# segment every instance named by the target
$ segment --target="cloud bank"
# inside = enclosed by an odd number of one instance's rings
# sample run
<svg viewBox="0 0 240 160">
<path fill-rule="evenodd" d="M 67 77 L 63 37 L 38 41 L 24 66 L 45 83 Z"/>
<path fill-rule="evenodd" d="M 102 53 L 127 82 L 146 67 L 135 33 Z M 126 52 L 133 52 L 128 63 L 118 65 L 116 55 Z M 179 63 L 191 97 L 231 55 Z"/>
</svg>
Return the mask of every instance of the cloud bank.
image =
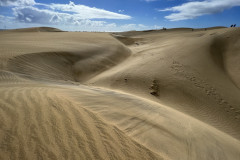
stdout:
<svg viewBox="0 0 240 160">
<path fill-rule="evenodd" d="M 51 10 L 64 12 L 71 13 L 73 12 L 78 18 L 85 19 L 95 19 L 99 18 L 110 19 L 131 19 L 131 17 L 127 15 L 117 13 L 104 10 L 104 9 L 93 8 L 83 5 L 77 5 L 73 2 L 70 1 L 69 4 L 54 4 L 54 3 L 48 6 Z"/>
<path fill-rule="evenodd" d="M 33 0 L 0 0 L 0 6 L 5 7 L 10 7 L 12 10 L 12 16 L 8 16 L 0 15 L 0 27 L 9 29 L 18 28 L 28 27 L 47 26 L 59 28 L 63 30 L 74 31 L 118 31 L 137 30 L 158 29 L 163 27 L 155 25 L 153 26 L 148 26 L 141 24 L 120 24 L 112 23 L 117 20 L 128 20 L 132 18 L 131 16 L 123 14 L 124 10 L 120 10 L 113 12 L 102 9 L 91 7 L 84 5 L 76 4 L 71 1 L 67 4 L 62 4 L 52 3 L 50 4 L 38 3 Z M 109 21 L 114 19 L 115 21 Z"/>
<path fill-rule="evenodd" d="M 4 26 L 7 25 L 11 25 L 15 24 L 16 27 L 20 25 L 20 26 L 24 27 L 44 25 L 53 26 L 69 30 L 93 30 L 97 31 L 110 30 L 115 30 L 118 26 L 114 23 L 110 23 L 106 20 L 127 20 L 132 18 L 131 16 L 119 13 L 117 13 L 97 8 L 84 5 L 75 4 L 74 2 L 70 1 L 69 4 L 62 4 L 50 3 L 52 4 L 37 3 L 33 0 L 0 0 L 0 6 L 5 7 L 11 7 L 13 12 L 12 11 L 13 16 L 12 17 L 0 15 L 0 21 L 4 22 Z"/>
<path fill-rule="evenodd" d="M 48 24 L 52 25 L 51 24 L 57 25 L 55 24 L 67 25 L 71 24 L 72 25 L 80 25 L 84 24 L 95 25 L 100 26 L 105 23 L 104 21 L 100 21 L 92 20 L 93 19 L 129 19 L 132 17 L 125 15 L 108 11 L 102 9 L 92 8 L 87 6 L 81 5 L 75 5 L 71 0 L 69 4 L 52 4 L 48 5 L 44 4 L 37 4 L 46 8 L 44 9 L 40 9 L 34 6 L 21 6 L 15 7 L 12 9 L 15 17 L 17 21 L 21 22 L 30 23 Z"/>
<path fill-rule="evenodd" d="M 218 13 L 236 6 L 240 6 L 240 0 L 206 0 L 204 1 L 194 1 L 188 2 L 178 6 L 176 6 L 169 8 L 164 9 L 158 11 L 165 11 L 176 12 L 178 13 L 173 13 L 167 16 L 165 16 L 165 18 L 171 21 L 178 21 L 182 20 L 193 19 L 197 17 L 205 15 Z"/>
<path fill-rule="evenodd" d="M 87 7 L 89 6 L 79 5 L 75 5 L 71 0 L 69 4 L 54 4 L 54 3 L 49 5 L 37 3 L 34 3 L 37 5 L 27 6 L 21 5 L 13 8 L 13 13 L 17 21 L 28 23 L 52 24 L 79 24 L 83 22 L 87 22 L 85 21 L 92 22 L 95 24 L 101 24 L 104 22 L 100 21 L 92 21 L 92 19 L 130 19 L 131 17 L 127 15 L 117 13 L 108 11 L 102 9 Z M 36 6 L 41 6 L 41 9 L 40 9 Z"/>
</svg>

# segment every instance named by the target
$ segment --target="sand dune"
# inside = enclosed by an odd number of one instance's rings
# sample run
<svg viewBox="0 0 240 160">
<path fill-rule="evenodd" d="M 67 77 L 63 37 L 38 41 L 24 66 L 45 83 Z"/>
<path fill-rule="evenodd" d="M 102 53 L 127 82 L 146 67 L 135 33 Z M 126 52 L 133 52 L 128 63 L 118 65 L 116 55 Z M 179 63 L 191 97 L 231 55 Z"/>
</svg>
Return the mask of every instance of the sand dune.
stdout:
<svg viewBox="0 0 240 160">
<path fill-rule="evenodd" d="M 238 63 L 234 63 L 228 64 L 233 54 L 236 61 L 239 56 L 237 49 L 239 45 L 238 36 L 239 28 L 233 29 L 221 29 L 206 31 L 199 31 L 183 30 L 164 33 L 162 30 L 160 34 L 152 33 L 140 33 L 140 35 L 145 41 L 143 45 L 134 45 L 128 46 L 133 50 L 133 55 L 121 64 L 102 74 L 93 78 L 90 82 L 100 86 L 109 87 L 113 89 L 117 89 L 144 97 L 150 98 L 152 100 L 176 109 L 180 111 L 188 114 L 221 130 L 239 139 L 240 125 L 239 126 L 240 114 L 239 98 L 240 92 L 237 86 L 238 68 Z M 155 84 L 155 91 L 158 96 L 154 96 L 150 94 Z M 227 66 L 234 65 L 230 68 L 235 68 L 233 71 Z M 135 37 L 138 35 L 136 31 Z M 126 33 L 122 33 L 126 36 Z"/>
<path fill-rule="evenodd" d="M 239 49 L 239 28 L 223 28 L 219 27 L 204 29 L 185 29 L 157 30 L 138 32 L 134 31 L 121 33 L 99 33 L 61 32 L 57 29 L 51 28 L 34 28 L 0 32 L 0 159 L 172 159 L 187 160 L 218 159 L 231 160 L 240 158 L 240 102 Z"/>
<path fill-rule="evenodd" d="M 26 28 L 16 29 L 8 30 L 4 30 L 4 32 L 9 32 L 7 31 L 12 32 L 64 32 L 61 30 L 56 28 L 48 27 L 34 27 L 32 28 Z"/>
<path fill-rule="evenodd" d="M 33 85 L 29 87 L 11 86 L 13 87 L 1 87 L 1 139 L 1 159 L 158 159 L 158 156 L 129 138 L 121 131 L 115 127 L 104 122 L 99 117 L 80 105 L 76 105 L 64 97 L 58 95 L 59 91 L 50 87 Z"/>
</svg>

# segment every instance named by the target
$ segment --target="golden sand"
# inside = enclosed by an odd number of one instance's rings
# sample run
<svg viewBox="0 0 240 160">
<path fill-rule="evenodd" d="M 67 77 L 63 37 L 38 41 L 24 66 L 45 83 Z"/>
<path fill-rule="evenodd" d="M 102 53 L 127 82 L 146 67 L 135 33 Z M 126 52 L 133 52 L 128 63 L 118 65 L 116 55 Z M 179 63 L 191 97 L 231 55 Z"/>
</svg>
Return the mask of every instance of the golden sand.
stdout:
<svg viewBox="0 0 240 160">
<path fill-rule="evenodd" d="M 0 32 L 0 159 L 87 159 L 105 160 L 110 159 L 136 160 L 143 159 L 201 160 L 236 160 L 240 158 L 240 56 L 240 28 L 214 28 L 193 30 L 188 28 L 135 32 L 137 31 L 118 33 L 96 33 L 62 32 L 58 29 L 48 28 L 31 28 Z"/>
</svg>

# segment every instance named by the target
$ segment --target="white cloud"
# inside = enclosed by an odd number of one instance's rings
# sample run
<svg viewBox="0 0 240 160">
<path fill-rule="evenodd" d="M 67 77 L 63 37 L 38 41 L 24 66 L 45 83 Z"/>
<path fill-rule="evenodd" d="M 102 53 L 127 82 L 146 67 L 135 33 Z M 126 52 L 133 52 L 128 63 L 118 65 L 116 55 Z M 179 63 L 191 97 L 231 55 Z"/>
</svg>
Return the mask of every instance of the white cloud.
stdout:
<svg viewBox="0 0 240 160">
<path fill-rule="evenodd" d="M 36 3 L 30 5 L 32 3 L 28 3 L 29 5 L 12 5 L 20 2 L 16 0 L 12 0 L 13 3 L 11 4 L 13 12 L 13 17 L 9 17 L 0 15 L 0 24 L 3 24 L 0 27 L 4 28 L 5 26 L 9 29 L 29 27 L 45 26 L 54 27 L 64 30 L 73 31 L 117 31 L 140 30 L 144 30 L 157 28 L 154 26 L 147 26 L 143 24 L 128 24 L 120 25 L 115 23 L 109 22 L 108 18 L 109 19 L 130 19 L 130 16 L 105 10 L 96 8 L 92 8 L 87 6 L 81 5 L 77 5 L 72 2 L 68 4 L 49 4 L 51 5 Z M 10 5 L 6 0 L 4 3 Z M 23 0 L 23 4 L 28 0 Z M 4 0 L 0 0 L 1 3 Z M 95 20 L 99 18 L 101 20 Z"/>
<path fill-rule="evenodd" d="M 2 21 L 8 27 L 6 28 L 28 27 L 37 26 L 41 25 L 41 26 L 45 25 L 71 31 L 76 30 L 81 31 L 79 30 L 86 31 L 121 31 L 124 29 L 113 23 L 109 23 L 105 21 L 86 19 L 82 19 L 82 17 L 77 14 L 63 13 L 45 9 L 39 9 L 33 6 L 25 6 L 27 7 L 20 6 L 22 7 L 17 7 L 13 8 L 14 14 L 15 17 L 11 17 L 11 18 L 6 24 L 7 17 L 0 15 L 0 22 Z M 4 27 L 5 26 L 0 26 L 0 27 Z"/>
<path fill-rule="evenodd" d="M 164 27 L 162 26 L 155 25 L 154 24 L 153 29 L 162 29 Z"/>
<path fill-rule="evenodd" d="M 136 28 L 136 24 L 124 24 L 126 25 L 122 25 L 121 28 L 123 28 L 127 30 L 134 28 Z"/>
<path fill-rule="evenodd" d="M 117 13 L 108 11 L 103 9 L 94 8 L 83 5 L 77 5 L 70 1 L 69 4 L 54 4 L 54 3 L 48 6 L 50 8 L 53 10 L 58 11 L 70 13 L 76 13 L 74 14 L 78 16 L 78 18 L 85 19 L 94 19 L 98 18 L 111 19 L 130 19 L 131 17 L 127 15 Z"/>
<path fill-rule="evenodd" d="M 181 5 L 169 8 L 164 9 L 158 11 L 169 11 L 176 12 L 178 13 L 173 13 L 167 16 L 165 16 L 165 18 L 171 21 L 177 21 L 182 20 L 193 19 L 200 16 L 209 14 L 213 14 L 221 12 L 225 10 L 236 6 L 240 6 L 240 0 L 207 0 L 203 1 L 200 1 L 188 2 Z"/>
<path fill-rule="evenodd" d="M 22 7 L 21 10 L 25 10 L 23 9 L 30 11 L 30 8 L 26 8 L 32 6 L 40 6 L 45 7 L 45 10 L 42 11 L 42 13 L 51 12 L 59 12 L 59 14 L 62 13 L 67 13 L 75 16 L 79 19 L 126 19 L 131 19 L 131 16 L 126 15 L 113 12 L 102 9 L 97 8 L 93 7 L 89 7 L 84 5 L 76 5 L 74 2 L 70 1 L 69 4 L 54 4 L 56 3 L 49 4 L 37 3 L 33 0 L 0 0 L 0 6 L 16 6 L 18 9 L 19 11 L 19 7 Z M 35 12 L 36 10 L 40 11 L 41 10 L 36 7 L 35 7 L 31 9 L 33 10 Z M 123 12 L 125 10 L 120 10 L 120 12 Z"/>
<path fill-rule="evenodd" d="M 142 30 L 153 29 L 153 26 L 148 26 L 141 24 L 123 24 L 125 25 L 121 25 L 120 28 L 120 29 L 124 31 L 135 30 Z"/>
<path fill-rule="evenodd" d="M 108 28 L 116 28 L 118 26 L 114 23 L 112 23 L 104 25 Z"/>
<path fill-rule="evenodd" d="M 0 6 L 27 6 L 36 4 L 34 0 L 0 0 Z"/>
<path fill-rule="evenodd" d="M 147 30 L 156 29 L 160 29 L 164 27 L 156 25 L 151 26 L 147 26 L 142 24 L 126 24 L 121 26 L 120 25 L 121 30 L 125 31 L 134 30 Z"/>
<path fill-rule="evenodd" d="M 3 25 L 4 23 L 5 22 L 10 22 L 14 20 L 14 18 L 12 17 L 1 15 L 0 16 L 0 23 L 1 21 Z"/>
<path fill-rule="evenodd" d="M 142 24 L 138 24 L 138 27 L 142 28 L 146 28 L 148 27 Z"/>
<path fill-rule="evenodd" d="M 109 23 L 103 20 L 106 19 L 130 19 L 130 16 L 112 12 L 105 10 L 96 8 L 92 8 L 87 6 L 81 5 L 75 5 L 71 0 L 69 4 L 49 4 L 51 5 L 37 3 L 31 6 L 28 5 L 24 6 L 25 5 L 16 6 L 12 8 L 14 17 L 12 17 L 12 24 L 17 24 L 17 26 L 21 24 L 27 24 L 23 26 L 40 25 L 56 26 L 59 28 L 65 28 L 68 30 L 81 30 L 92 31 L 90 30 L 99 31 L 115 29 L 118 27 L 115 23 Z M 0 17 L 0 19 L 5 19 L 5 17 Z M 12 26 L 11 23 L 8 24 Z M 102 20 L 95 20 L 100 19 Z"/>
<path fill-rule="evenodd" d="M 1 15 L 0 16 L 0 21 L 2 18 L 3 20 L 5 16 Z"/>
<path fill-rule="evenodd" d="M 31 6 L 26 6 L 28 7 L 17 7 L 13 8 L 14 14 L 16 18 L 17 21 L 27 23 L 43 24 L 48 25 L 77 25 L 81 26 L 81 25 L 93 27 L 102 26 L 102 25 L 107 22 L 101 21 L 93 21 L 89 19 L 82 19 L 82 17 L 77 15 L 73 15 L 66 13 L 61 13 L 48 10 L 39 9 Z"/>
<path fill-rule="evenodd" d="M 89 20 L 89 19 L 73 21 L 74 19 L 69 18 L 64 20 L 64 17 L 59 16 L 53 17 L 55 16 L 50 13 L 44 13 L 40 12 L 42 13 L 38 13 L 38 14 L 46 15 L 44 17 L 48 19 L 48 21 L 44 22 L 49 24 L 38 23 L 36 23 L 36 20 L 32 17 L 24 17 L 26 18 L 21 17 L 22 19 L 23 20 L 14 21 L 14 18 L 1 15 L 0 16 L 0 28 L 4 28 L 11 29 L 17 28 L 38 27 L 39 25 L 40 24 L 42 26 L 46 26 L 58 28 L 63 30 L 72 31 L 101 31 L 116 32 L 120 31 L 139 30 L 146 30 L 163 28 L 157 25 L 153 26 L 148 26 L 141 24 L 130 24 L 118 25 L 115 23 L 109 23 L 105 21 L 97 21 Z M 64 23 L 68 21 L 70 23 Z"/>
</svg>

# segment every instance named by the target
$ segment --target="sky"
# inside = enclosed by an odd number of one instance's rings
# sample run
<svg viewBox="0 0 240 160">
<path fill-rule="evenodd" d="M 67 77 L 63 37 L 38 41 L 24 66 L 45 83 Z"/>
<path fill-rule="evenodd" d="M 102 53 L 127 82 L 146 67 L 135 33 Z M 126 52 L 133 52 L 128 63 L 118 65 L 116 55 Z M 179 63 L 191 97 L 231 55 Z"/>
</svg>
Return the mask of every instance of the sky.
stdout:
<svg viewBox="0 0 240 160">
<path fill-rule="evenodd" d="M 236 24 L 240 27 L 240 0 L 73 0 L 69 1 L 65 0 L 0 0 L 0 28 L 5 29 L 23 28 L 45 26 L 53 27 L 68 31 L 120 31 L 139 30 L 160 29 L 164 27 L 169 28 L 189 27 L 190 28 L 203 28 L 217 26 L 229 26 L 232 24 Z"/>
</svg>

